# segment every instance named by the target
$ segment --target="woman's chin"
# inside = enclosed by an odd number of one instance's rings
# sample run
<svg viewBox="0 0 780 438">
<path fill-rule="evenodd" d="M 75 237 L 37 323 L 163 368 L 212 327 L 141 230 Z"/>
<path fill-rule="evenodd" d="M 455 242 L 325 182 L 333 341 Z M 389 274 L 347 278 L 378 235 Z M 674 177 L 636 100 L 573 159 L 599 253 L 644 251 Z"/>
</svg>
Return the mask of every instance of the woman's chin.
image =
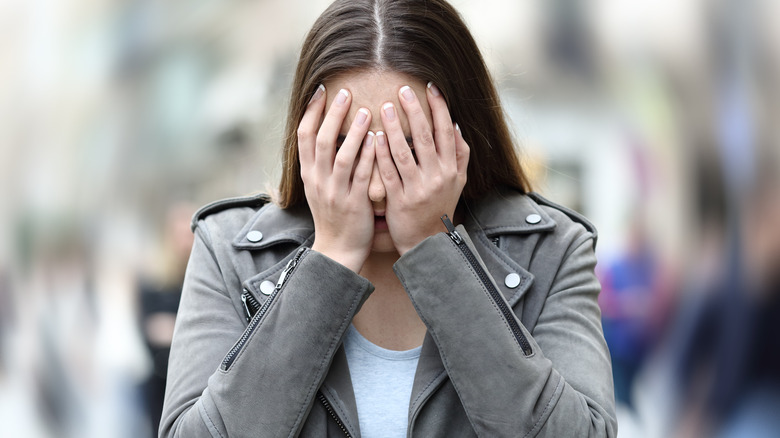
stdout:
<svg viewBox="0 0 780 438">
<path fill-rule="evenodd" d="M 380 230 L 375 230 L 371 251 L 378 253 L 385 253 L 396 252 L 395 247 L 391 238 L 389 232 Z"/>
</svg>

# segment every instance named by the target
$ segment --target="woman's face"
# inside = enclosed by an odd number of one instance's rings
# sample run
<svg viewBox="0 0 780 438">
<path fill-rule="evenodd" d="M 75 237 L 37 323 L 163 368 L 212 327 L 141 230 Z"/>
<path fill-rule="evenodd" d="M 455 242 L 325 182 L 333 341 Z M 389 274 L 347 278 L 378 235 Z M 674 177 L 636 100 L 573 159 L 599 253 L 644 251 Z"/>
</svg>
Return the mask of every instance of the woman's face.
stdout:
<svg viewBox="0 0 780 438">
<path fill-rule="evenodd" d="M 407 75 L 394 72 L 372 70 L 344 74 L 324 83 L 327 91 L 327 101 L 326 108 L 329 108 L 339 89 L 347 89 L 352 95 L 351 106 L 345 118 L 339 134 L 345 137 L 359 108 L 367 108 L 372 114 L 371 124 L 369 130 L 373 132 L 384 131 L 380 116 L 383 104 L 391 101 L 398 110 L 402 127 L 408 142 L 412 148 L 411 133 L 407 118 L 398 99 L 399 90 L 404 86 L 409 85 L 418 96 L 426 96 L 426 84 Z M 391 252 L 395 251 L 385 220 L 386 192 L 375 161 L 368 191 L 375 215 L 374 228 L 373 252 Z M 429 124 L 433 126 L 431 111 L 426 98 L 421 98 L 420 102 Z"/>
</svg>

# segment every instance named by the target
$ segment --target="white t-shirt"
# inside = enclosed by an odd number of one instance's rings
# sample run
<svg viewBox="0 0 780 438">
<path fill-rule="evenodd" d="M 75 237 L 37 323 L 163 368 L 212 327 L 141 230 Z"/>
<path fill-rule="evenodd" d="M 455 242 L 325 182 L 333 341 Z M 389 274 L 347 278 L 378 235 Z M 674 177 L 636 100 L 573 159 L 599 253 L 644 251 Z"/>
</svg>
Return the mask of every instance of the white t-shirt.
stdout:
<svg viewBox="0 0 780 438">
<path fill-rule="evenodd" d="M 421 347 L 403 351 L 387 350 L 372 343 L 363 337 L 351 324 L 344 339 L 344 345 L 355 395 L 361 436 L 365 438 L 387 438 L 406 437 L 407 430 L 409 405 L 415 372 L 420 355 Z"/>
</svg>

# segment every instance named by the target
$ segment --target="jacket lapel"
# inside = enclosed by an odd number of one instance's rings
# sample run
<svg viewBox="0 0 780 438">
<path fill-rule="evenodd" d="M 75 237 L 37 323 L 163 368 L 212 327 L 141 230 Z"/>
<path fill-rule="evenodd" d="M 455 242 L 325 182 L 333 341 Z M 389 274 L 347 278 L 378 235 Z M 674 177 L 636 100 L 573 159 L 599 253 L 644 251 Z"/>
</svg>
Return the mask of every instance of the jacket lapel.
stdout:
<svg viewBox="0 0 780 438">
<path fill-rule="evenodd" d="M 526 254 L 510 254 L 501 247 L 501 242 L 506 236 L 542 233 L 553 230 L 556 226 L 555 221 L 541 208 L 527 196 L 514 191 L 505 190 L 496 192 L 476 202 L 465 204 L 464 224 L 479 254 L 499 289 L 518 315 L 522 313 L 515 306 L 529 289 L 535 277 L 521 264 L 530 260 L 532 248 L 522 249 Z"/>
<path fill-rule="evenodd" d="M 426 333 L 422 346 L 413 384 L 409 408 L 409 416 L 410 420 L 414 418 L 415 414 L 428 398 L 446 379 L 447 375 L 437 347 L 433 339 L 429 333 Z"/>
</svg>

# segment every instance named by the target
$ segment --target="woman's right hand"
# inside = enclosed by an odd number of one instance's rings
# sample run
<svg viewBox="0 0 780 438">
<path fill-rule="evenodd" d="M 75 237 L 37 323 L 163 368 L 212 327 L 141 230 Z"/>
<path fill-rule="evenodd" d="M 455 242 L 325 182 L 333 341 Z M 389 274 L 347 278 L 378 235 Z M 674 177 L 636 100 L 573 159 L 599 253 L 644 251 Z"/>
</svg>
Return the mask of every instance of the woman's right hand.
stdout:
<svg viewBox="0 0 780 438">
<path fill-rule="evenodd" d="M 321 85 L 315 93 L 306 110 L 297 131 L 301 172 L 306 198 L 314 220 L 315 238 L 312 248 L 349 268 L 355 272 L 359 272 L 371 249 L 374 231 L 373 209 L 368 194 L 368 186 L 374 164 L 374 134 L 368 131 L 371 121 L 371 112 L 364 107 L 358 110 L 342 144 L 338 148 L 339 132 L 352 102 L 350 93 L 343 89 L 337 94 L 323 120 L 322 115 L 326 105 L 326 89 Z"/>
</svg>

